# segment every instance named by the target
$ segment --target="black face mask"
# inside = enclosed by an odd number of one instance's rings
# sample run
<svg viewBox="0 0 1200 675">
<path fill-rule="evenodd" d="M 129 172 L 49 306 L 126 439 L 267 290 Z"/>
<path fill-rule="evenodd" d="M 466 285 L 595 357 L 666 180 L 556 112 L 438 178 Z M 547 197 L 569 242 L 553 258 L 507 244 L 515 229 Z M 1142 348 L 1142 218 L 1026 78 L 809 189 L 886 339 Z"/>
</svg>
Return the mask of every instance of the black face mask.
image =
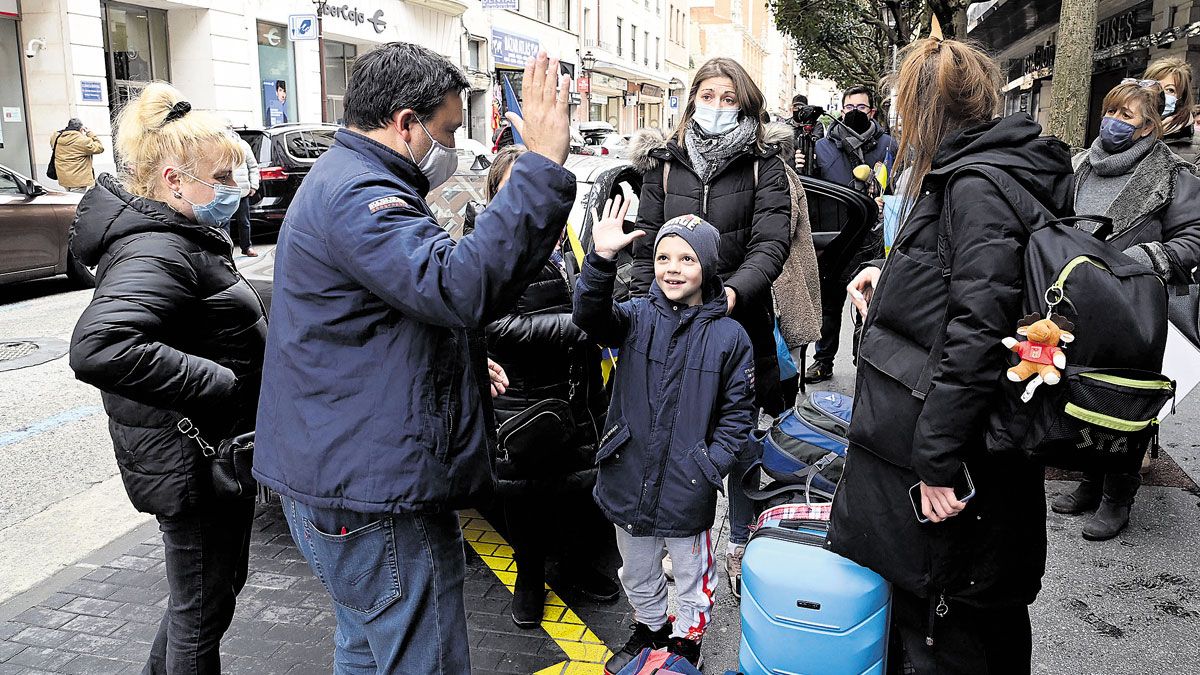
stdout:
<svg viewBox="0 0 1200 675">
<path fill-rule="evenodd" d="M 798 108 L 793 110 L 793 115 L 792 117 L 795 122 L 799 123 L 800 121 L 800 108 L 799 110 Z"/>
<path fill-rule="evenodd" d="M 843 123 L 856 133 L 861 135 L 870 130 L 872 126 L 872 122 L 865 112 L 855 109 L 844 114 Z"/>
</svg>

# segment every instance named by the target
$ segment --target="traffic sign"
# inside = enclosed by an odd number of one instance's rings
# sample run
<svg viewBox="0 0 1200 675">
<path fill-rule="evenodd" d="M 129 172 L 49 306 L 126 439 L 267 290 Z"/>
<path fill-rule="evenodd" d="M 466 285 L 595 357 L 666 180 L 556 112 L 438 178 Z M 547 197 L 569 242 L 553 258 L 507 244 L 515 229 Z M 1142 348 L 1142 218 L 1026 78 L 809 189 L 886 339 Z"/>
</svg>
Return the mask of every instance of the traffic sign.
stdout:
<svg viewBox="0 0 1200 675">
<path fill-rule="evenodd" d="M 318 27 L 317 16 L 314 14 L 289 15 L 288 22 L 289 39 L 293 41 L 308 40 L 314 40 L 318 38 Z"/>
<path fill-rule="evenodd" d="M 677 110 L 679 106 L 679 96 L 669 96 L 669 108 L 673 110 Z"/>
</svg>

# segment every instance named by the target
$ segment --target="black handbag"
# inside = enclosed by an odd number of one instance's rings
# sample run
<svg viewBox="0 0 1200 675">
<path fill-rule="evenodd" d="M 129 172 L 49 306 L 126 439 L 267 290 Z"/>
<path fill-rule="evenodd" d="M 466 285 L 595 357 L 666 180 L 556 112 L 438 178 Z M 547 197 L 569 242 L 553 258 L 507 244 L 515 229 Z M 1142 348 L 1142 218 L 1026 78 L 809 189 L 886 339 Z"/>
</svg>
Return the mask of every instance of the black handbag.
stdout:
<svg viewBox="0 0 1200 675">
<path fill-rule="evenodd" d="M 257 495 L 257 484 L 252 475 L 253 454 L 255 432 L 251 431 L 231 438 L 224 439 L 215 447 L 206 441 L 192 421 L 188 418 L 183 418 L 177 423 L 177 428 L 183 435 L 196 441 L 200 447 L 202 455 L 209 460 L 213 491 L 218 498 L 235 499 L 251 499 Z"/>
<path fill-rule="evenodd" d="M 539 401 L 501 424 L 498 430 L 498 454 L 496 464 L 497 477 L 504 479 L 527 479 L 552 475 L 560 463 L 563 449 L 571 440 L 575 432 L 575 422 L 569 404 L 561 399 L 550 398 Z"/>
<path fill-rule="evenodd" d="M 49 179 L 57 181 L 58 177 L 55 161 L 55 156 L 57 143 L 60 139 L 61 135 L 67 130 L 65 129 L 60 131 L 52 146 L 52 153 L 46 170 L 46 174 Z"/>
</svg>

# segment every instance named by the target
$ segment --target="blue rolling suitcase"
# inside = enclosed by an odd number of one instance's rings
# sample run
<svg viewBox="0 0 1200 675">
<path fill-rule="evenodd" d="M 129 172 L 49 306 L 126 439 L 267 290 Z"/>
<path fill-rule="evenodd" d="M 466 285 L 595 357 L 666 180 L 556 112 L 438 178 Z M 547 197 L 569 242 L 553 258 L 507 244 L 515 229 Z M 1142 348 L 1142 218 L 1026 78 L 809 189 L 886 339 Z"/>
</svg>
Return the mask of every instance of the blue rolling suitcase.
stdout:
<svg viewBox="0 0 1200 675">
<path fill-rule="evenodd" d="M 827 522 L 810 520 L 781 521 L 756 530 L 748 544 L 743 561 L 741 607 L 742 633 L 738 663 L 742 675 L 884 675 L 890 620 L 891 596 L 889 584 L 879 575 L 824 548 Z"/>
</svg>

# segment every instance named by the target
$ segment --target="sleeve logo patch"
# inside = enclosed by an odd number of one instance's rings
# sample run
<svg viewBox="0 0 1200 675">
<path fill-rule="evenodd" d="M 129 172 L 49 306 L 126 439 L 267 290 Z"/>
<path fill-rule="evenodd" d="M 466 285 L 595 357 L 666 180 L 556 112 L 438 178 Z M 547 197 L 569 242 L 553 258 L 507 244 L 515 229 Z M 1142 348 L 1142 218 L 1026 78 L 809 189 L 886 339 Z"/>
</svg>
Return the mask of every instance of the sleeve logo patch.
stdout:
<svg viewBox="0 0 1200 675">
<path fill-rule="evenodd" d="M 399 196 L 392 196 L 382 198 L 369 203 L 368 206 L 370 213 L 374 214 L 382 210 L 390 208 L 403 208 L 408 206 L 407 202 Z"/>
</svg>

